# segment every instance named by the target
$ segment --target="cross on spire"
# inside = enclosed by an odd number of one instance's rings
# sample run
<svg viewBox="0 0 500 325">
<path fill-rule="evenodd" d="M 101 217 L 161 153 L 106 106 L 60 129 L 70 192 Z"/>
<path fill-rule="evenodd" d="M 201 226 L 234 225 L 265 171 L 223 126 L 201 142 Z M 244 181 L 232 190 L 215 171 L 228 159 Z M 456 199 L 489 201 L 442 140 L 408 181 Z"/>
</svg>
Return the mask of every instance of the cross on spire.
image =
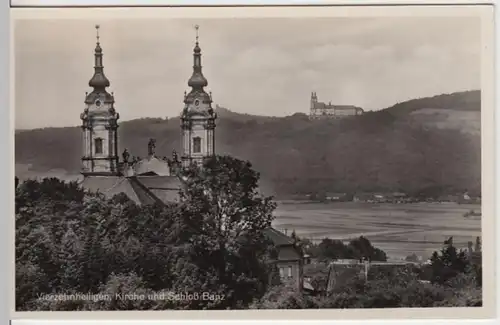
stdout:
<svg viewBox="0 0 500 325">
<path fill-rule="evenodd" d="M 100 40 L 99 31 L 100 25 L 95 25 L 96 31 L 96 36 L 97 42 L 99 45 L 99 38 Z"/>
</svg>

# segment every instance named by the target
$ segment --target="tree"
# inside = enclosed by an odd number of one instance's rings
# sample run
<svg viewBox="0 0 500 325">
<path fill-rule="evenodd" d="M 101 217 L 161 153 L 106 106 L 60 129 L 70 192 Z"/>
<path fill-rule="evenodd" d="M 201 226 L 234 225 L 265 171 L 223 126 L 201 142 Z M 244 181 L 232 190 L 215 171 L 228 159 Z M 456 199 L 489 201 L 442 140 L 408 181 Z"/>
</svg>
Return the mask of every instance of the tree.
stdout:
<svg viewBox="0 0 500 325">
<path fill-rule="evenodd" d="M 193 166 L 185 172 L 185 183 L 181 195 L 183 214 L 183 223 L 190 235 L 190 258 L 193 263 L 190 267 L 203 283 L 208 291 L 225 295 L 225 301 L 209 302 L 202 308 L 221 308 L 238 306 L 250 303 L 254 297 L 263 294 L 268 280 L 269 243 L 262 231 L 271 226 L 272 213 L 276 206 L 271 197 L 262 197 L 258 192 L 259 174 L 252 169 L 250 163 L 227 156 L 214 156 L 206 161 L 202 168 Z"/>
<path fill-rule="evenodd" d="M 379 249 L 373 246 L 370 241 L 366 238 L 362 236 L 358 238 L 353 240 L 349 242 L 348 248 L 351 252 L 350 251 L 351 258 L 361 259 L 364 258 L 368 259 L 370 261 L 386 261 L 387 259 L 386 253 Z"/>
<path fill-rule="evenodd" d="M 419 262 L 419 257 L 414 253 L 410 254 L 412 255 L 408 255 L 405 259 L 405 261 L 412 262 Z"/>
<path fill-rule="evenodd" d="M 333 240 L 328 238 L 324 238 L 318 246 L 319 254 L 321 258 L 331 259 L 336 260 L 334 259 L 350 258 L 348 253 L 347 248 L 341 241 L 337 240 Z"/>
<path fill-rule="evenodd" d="M 474 251 L 479 252 L 482 250 L 481 238 L 479 237 L 480 236 L 476 237 L 475 248 L 474 246 Z"/>
<path fill-rule="evenodd" d="M 431 261 L 432 275 L 431 282 L 440 284 L 444 284 L 453 278 L 462 273 L 466 273 L 469 268 L 469 261 L 465 252 L 466 251 L 458 251 L 453 245 L 449 245 L 443 248 L 439 253 L 437 251 L 432 254 Z"/>
<path fill-rule="evenodd" d="M 79 262 L 79 257 L 82 252 L 82 244 L 70 224 L 67 231 L 62 240 L 60 247 L 60 255 L 59 259 L 61 262 L 60 272 L 61 286 L 68 289 L 78 289 L 83 278 L 82 269 Z"/>
<path fill-rule="evenodd" d="M 45 179 L 41 181 L 30 180 L 20 185 L 16 191 L 16 289 L 19 294 L 15 304 L 18 310 L 75 310 L 92 306 L 78 303 L 58 304 L 42 303 L 36 299 L 37 295 L 51 292 L 64 293 L 78 292 L 96 293 L 103 284 L 107 283 L 111 274 L 137 274 L 150 289 L 165 288 L 171 285 L 173 276 L 169 267 L 171 258 L 174 254 L 169 246 L 186 239 L 180 233 L 178 205 L 166 206 L 138 206 L 124 194 L 120 194 L 108 200 L 101 195 L 84 191 L 73 183 L 67 183 L 54 179 Z"/>
<path fill-rule="evenodd" d="M 264 296 L 259 299 L 257 299 L 250 305 L 250 309 L 301 309 L 310 308 L 314 306 L 312 302 L 309 297 L 305 296 L 298 292 L 296 287 L 289 284 L 283 284 L 276 286 L 272 287 L 268 290 Z"/>
</svg>

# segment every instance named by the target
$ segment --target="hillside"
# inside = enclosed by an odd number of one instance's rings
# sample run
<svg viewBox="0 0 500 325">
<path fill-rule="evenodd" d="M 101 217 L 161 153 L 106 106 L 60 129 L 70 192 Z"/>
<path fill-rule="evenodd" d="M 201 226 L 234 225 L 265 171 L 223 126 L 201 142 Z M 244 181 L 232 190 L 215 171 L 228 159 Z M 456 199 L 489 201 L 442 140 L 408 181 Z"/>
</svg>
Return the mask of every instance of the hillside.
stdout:
<svg viewBox="0 0 500 325">
<path fill-rule="evenodd" d="M 408 101 L 376 112 L 369 112 L 362 116 L 343 120 L 310 121 L 305 114 L 298 113 L 287 117 L 264 117 L 235 113 L 219 107 L 219 118 L 216 135 L 218 153 L 230 154 L 242 159 L 248 159 L 261 174 L 265 188 L 279 194 L 304 193 L 319 191 L 379 191 L 392 190 L 417 191 L 427 188 L 449 192 L 480 189 L 480 91 L 471 91 Z M 53 175 L 72 176 L 79 174 L 81 151 L 81 129 L 77 127 L 39 129 L 16 133 L 16 174 L 21 177 L 29 177 L 49 172 Z M 157 138 L 157 155 L 170 155 L 171 151 L 180 148 L 179 118 L 157 119 L 147 118 L 122 122 L 119 130 L 120 142 L 120 153 L 126 146 L 132 155 L 145 156 L 149 137 Z"/>
</svg>

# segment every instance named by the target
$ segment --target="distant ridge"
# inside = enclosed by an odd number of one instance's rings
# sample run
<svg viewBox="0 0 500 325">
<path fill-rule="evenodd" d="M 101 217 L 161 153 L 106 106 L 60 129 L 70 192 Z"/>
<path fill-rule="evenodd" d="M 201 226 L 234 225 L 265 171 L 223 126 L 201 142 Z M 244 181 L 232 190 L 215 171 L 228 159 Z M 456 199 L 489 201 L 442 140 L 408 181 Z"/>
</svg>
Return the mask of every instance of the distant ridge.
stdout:
<svg viewBox="0 0 500 325">
<path fill-rule="evenodd" d="M 319 191 L 418 191 L 422 189 L 451 192 L 467 190 L 480 190 L 481 163 L 480 156 L 480 91 L 467 91 L 407 101 L 379 111 L 370 112 L 358 117 L 339 120 L 309 121 L 307 114 L 296 113 L 286 117 L 269 117 L 235 113 L 219 105 L 216 109 L 219 117 L 216 135 L 218 152 L 250 160 L 256 170 L 260 172 L 267 187 L 278 194 L 309 193 Z M 66 127 L 16 131 L 15 143 L 17 176 L 41 174 L 60 169 L 70 175 L 79 174 L 81 150 L 81 131 L 79 127 Z M 126 146 L 132 155 L 146 156 L 148 138 L 157 138 L 157 151 L 160 156 L 169 155 L 173 149 L 180 150 L 179 118 L 166 119 L 148 118 L 122 122 L 119 130 L 120 140 L 120 153 Z"/>
<path fill-rule="evenodd" d="M 225 118 L 240 121 L 246 121 L 260 119 L 264 120 L 268 120 L 277 119 L 281 117 L 265 116 L 255 115 L 244 113 L 239 113 L 231 111 L 231 110 L 220 105 L 216 105 L 215 110 L 215 111 L 218 115 L 219 118 Z"/>
<path fill-rule="evenodd" d="M 417 110 L 424 108 L 447 109 L 462 111 L 480 111 L 481 95 L 480 90 L 469 90 L 471 91 L 458 92 L 447 94 L 443 94 L 430 97 L 415 99 L 399 103 L 385 109 L 387 111 L 393 114 L 400 115 L 409 114 Z"/>
</svg>

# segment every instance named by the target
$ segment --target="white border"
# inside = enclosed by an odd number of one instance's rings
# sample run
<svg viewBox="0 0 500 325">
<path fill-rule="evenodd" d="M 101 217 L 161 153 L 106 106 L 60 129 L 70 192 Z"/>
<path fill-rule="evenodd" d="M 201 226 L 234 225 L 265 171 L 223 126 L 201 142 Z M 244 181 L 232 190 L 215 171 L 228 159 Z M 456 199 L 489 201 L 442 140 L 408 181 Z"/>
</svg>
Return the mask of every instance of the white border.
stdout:
<svg viewBox="0 0 500 325">
<path fill-rule="evenodd" d="M 26 6 L 47 7 L 54 6 L 68 6 L 72 7 L 83 6 L 174 6 L 233 6 L 237 5 L 242 6 L 300 5 L 401 5 L 427 5 L 436 4 L 440 5 L 445 4 L 491 4 L 493 1 L 481 0 L 472 1 L 470 0 L 422 0 L 418 1 L 412 0 L 389 0 L 385 1 L 375 0 L 329 0 L 253 0 L 221 0 L 217 1 L 201 0 L 109 0 L 11 0 L 11 6 L 21 7 Z"/>
<path fill-rule="evenodd" d="M 9 39 L 10 35 L 9 24 L 9 11 L 8 2 L 5 1 L 0 4 L 0 107 L 0 151 L 5 155 L 11 155 L 13 152 L 13 143 L 11 140 L 10 123 L 10 90 L 9 85 L 10 79 L 9 72 L 10 68 L 9 51 Z M 12 163 L 10 159 L 2 159 L 0 170 L 0 183 L 8 188 L 2 187 L 0 193 L 0 205 L 3 209 L 2 217 L 0 220 L 0 238 L 2 242 L 0 245 L 0 255 L 4 261 L 3 265 L 8 265 L 13 262 L 11 256 L 9 235 L 11 232 L 9 229 L 10 222 L 8 220 L 13 217 L 10 213 L 9 207 L 12 201 L 10 193 L 14 186 L 14 182 L 11 171 Z M 8 272 L 2 272 L 0 279 L 0 287 L 2 292 L 7 294 L 0 294 L 0 318 L 3 324 L 7 324 L 11 317 L 9 292 L 11 291 L 10 286 L 12 279 Z"/>
</svg>

